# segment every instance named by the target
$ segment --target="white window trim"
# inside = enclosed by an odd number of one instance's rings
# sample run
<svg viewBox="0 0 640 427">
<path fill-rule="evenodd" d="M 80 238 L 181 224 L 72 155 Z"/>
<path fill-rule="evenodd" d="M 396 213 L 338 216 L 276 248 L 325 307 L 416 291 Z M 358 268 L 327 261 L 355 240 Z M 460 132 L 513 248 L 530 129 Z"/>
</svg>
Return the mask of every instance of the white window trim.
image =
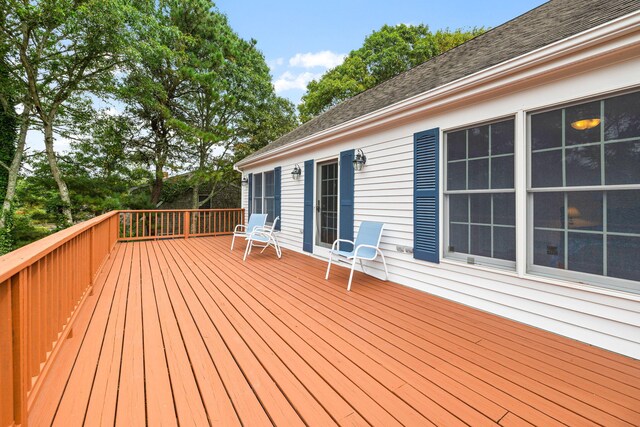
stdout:
<svg viewBox="0 0 640 427">
<path fill-rule="evenodd" d="M 531 158 L 531 115 L 562 109 L 594 101 L 602 101 L 606 99 L 627 94 L 640 92 L 640 86 L 616 91 L 608 91 L 595 95 L 576 99 L 539 108 L 523 111 L 525 124 L 524 141 L 517 145 L 525 150 L 524 169 L 524 185 L 519 187 L 524 189 L 525 217 L 526 221 L 525 230 L 525 244 L 523 249 L 526 253 L 524 271 L 519 273 L 522 277 L 554 279 L 576 283 L 581 286 L 597 287 L 601 289 L 636 294 L 640 294 L 640 288 L 636 281 L 609 276 L 535 265 L 533 261 L 534 252 L 533 221 L 533 194 L 543 192 L 601 191 L 624 190 L 640 190 L 640 184 L 610 185 L 601 184 L 597 185 L 549 187 L 539 187 L 533 188 L 531 182 L 532 173 Z M 516 240 L 516 262 L 518 262 L 518 249 L 521 245 Z M 520 214 L 517 205 L 516 212 Z M 516 218 L 516 228 L 519 220 Z M 518 235 L 518 228 L 515 233 Z"/>
<path fill-rule="evenodd" d="M 514 187 L 516 184 L 516 169 L 517 165 L 516 160 L 516 147 L 518 144 L 518 128 L 517 117 L 512 114 L 482 121 L 474 122 L 441 131 L 442 151 L 441 159 L 442 161 L 442 198 L 442 219 L 441 224 L 442 228 L 441 255 L 441 260 L 450 260 L 454 262 L 464 264 L 473 267 L 477 266 L 482 267 L 493 268 L 503 272 L 512 272 L 517 270 L 518 252 L 518 233 L 517 188 L 512 189 L 476 189 L 469 193 L 469 190 L 447 190 L 447 170 L 448 166 L 447 147 L 447 134 L 454 132 L 468 129 L 479 126 L 489 125 L 512 119 L 514 120 Z M 516 240 L 515 244 L 516 256 L 516 261 L 507 260 L 465 253 L 452 253 L 448 252 L 449 240 L 449 196 L 456 194 L 483 194 L 509 193 L 516 193 L 516 215 L 515 230 Z M 474 262 L 470 263 L 469 258 L 473 258 Z"/>
<path fill-rule="evenodd" d="M 275 174 L 274 170 L 266 170 L 262 172 L 253 173 L 254 176 L 252 184 L 252 198 L 250 202 L 251 204 L 252 212 L 255 212 L 256 188 L 256 181 L 255 177 L 259 175 L 261 176 L 261 213 L 263 214 L 267 213 L 266 208 L 267 204 L 265 200 L 270 199 L 274 200 L 274 209 L 275 207 Z M 268 173 L 272 173 L 274 178 L 274 196 L 266 196 L 266 176 Z M 268 217 L 266 224 L 271 225 L 276 217 L 270 218 Z"/>
<path fill-rule="evenodd" d="M 441 158 L 441 197 L 442 203 L 441 212 L 441 257 L 442 262 L 503 274 L 513 275 L 520 278 L 556 285 L 592 291 L 608 295 L 623 296 L 636 300 L 640 292 L 636 281 L 574 271 L 569 271 L 533 265 L 533 221 L 531 181 L 530 116 L 534 114 L 607 98 L 639 91 L 639 86 L 621 91 L 609 91 L 586 97 L 573 99 L 568 102 L 527 109 L 519 109 L 512 115 L 507 115 L 441 130 L 442 151 Z M 497 122 L 514 117 L 515 140 L 514 145 L 514 168 L 516 256 L 515 263 L 508 261 L 468 254 L 452 254 L 447 251 L 449 240 L 449 215 L 448 196 L 458 191 L 447 191 L 446 186 L 448 160 L 446 150 L 446 133 Z M 603 185 L 576 187 L 584 190 L 588 189 L 599 191 L 640 189 L 639 183 L 630 185 Z M 549 191 L 569 191 L 577 188 L 569 187 L 555 187 L 553 188 L 536 188 L 534 192 Z M 469 256 L 475 258 L 475 264 L 466 263 Z"/>
</svg>

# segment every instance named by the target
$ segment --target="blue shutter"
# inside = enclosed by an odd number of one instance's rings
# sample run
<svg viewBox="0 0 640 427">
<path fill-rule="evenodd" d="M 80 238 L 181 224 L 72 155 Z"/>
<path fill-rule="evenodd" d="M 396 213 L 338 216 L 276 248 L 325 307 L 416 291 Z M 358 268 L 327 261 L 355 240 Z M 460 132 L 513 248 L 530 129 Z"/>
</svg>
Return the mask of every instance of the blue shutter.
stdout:
<svg viewBox="0 0 640 427">
<path fill-rule="evenodd" d="M 339 175 L 340 173 L 340 188 L 339 235 L 341 239 L 345 239 L 353 241 L 354 237 L 354 167 L 353 169 L 354 149 L 340 152 Z M 341 242 L 340 249 L 349 251 L 353 249 L 353 245 L 347 243 Z"/>
<path fill-rule="evenodd" d="M 276 167 L 274 170 L 274 217 L 281 217 L 275 227 L 276 230 L 281 230 L 282 219 L 281 214 L 281 167 Z"/>
<path fill-rule="evenodd" d="M 313 221 L 314 213 L 313 215 L 314 187 L 314 160 L 309 160 L 304 162 L 304 214 L 303 237 L 303 250 L 312 253 L 313 251 Z"/>
<path fill-rule="evenodd" d="M 252 202 L 253 178 L 253 174 L 249 174 L 248 177 L 248 205 L 247 209 L 248 213 L 247 221 L 252 212 Z"/>
<path fill-rule="evenodd" d="M 414 134 L 414 258 L 439 263 L 439 258 L 439 161 L 439 129 L 436 128 Z"/>
</svg>

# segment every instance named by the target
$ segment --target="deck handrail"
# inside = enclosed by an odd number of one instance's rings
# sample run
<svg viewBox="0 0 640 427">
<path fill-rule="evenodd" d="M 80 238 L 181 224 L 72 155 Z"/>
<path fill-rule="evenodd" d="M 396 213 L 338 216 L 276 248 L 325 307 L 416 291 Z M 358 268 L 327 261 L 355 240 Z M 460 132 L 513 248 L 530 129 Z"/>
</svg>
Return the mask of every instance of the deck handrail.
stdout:
<svg viewBox="0 0 640 427">
<path fill-rule="evenodd" d="M 182 238 L 231 234 L 235 225 L 244 221 L 244 209 L 196 209 L 164 210 L 116 210 L 72 226 L 0 257 L 0 426 L 28 425 L 28 409 L 38 394 L 42 381 L 66 338 L 72 336 L 73 322 L 82 304 L 93 291 L 93 282 L 118 241 L 166 238 Z M 126 234 L 127 227 L 135 222 L 136 226 L 141 220 L 146 228 L 138 227 L 134 236 Z M 178 222 L 164 228 L 164 220 L 171 217 Z"/>
<path fill-rule="evenodd" d="M 172 210 L 166 209 L 144 210 L 119 210 L 119 241 L 125 241 L 173 238 L 187 238 L 195 236 L 211 236 L 232 234 L 236 224 L 244 223 L 244 208 L 232 208 L 228 209 L 188 209 Z"/>
</svg>

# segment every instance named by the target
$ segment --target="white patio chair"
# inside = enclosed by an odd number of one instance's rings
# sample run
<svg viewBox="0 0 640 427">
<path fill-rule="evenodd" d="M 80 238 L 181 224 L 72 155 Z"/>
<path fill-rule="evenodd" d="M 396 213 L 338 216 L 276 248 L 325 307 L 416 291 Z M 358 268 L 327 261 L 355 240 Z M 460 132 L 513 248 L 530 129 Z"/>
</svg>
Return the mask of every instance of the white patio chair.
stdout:
<svg viewBox="0 0 640 427">
<path fill-rule="evenodd" d="M 280 217 L 275 217 L 273 224 L 269 227 L 265 226 L 261 227 L 257 227 L 247 237 L 248 241 L 243 260 L 244 262 L 254 246 L 262 248 L 261 254 L 269 247 L 273 246 L 279 259 L 282 255 L 275 233 L 275 227 Z"/>
<path fill-rule="evenodd" d="M 264 227 L 266 223 L 267 219 L 267 214 L 251 214 L 247 225 L 241 224 L 236 225 L 234 229 L 233 237 L 231 247 L 231 252 L 233 249 L 236 236 L 237 237 L 243 237 L 248 238 L 249 233 L 253 232 L 256 227 Z"/>
<path fill-rule="evenodd" d="M 350 292 L 356 260 L 359 260 L 362 270 L 366 273 L 362 260 L 373 260 L 377 258 L 378 254 L 381 256 L 385 272 L 385 280 L 388 280 L 388 272 L 385 258 L 379 246 L 384 226 L 384 223 L 365 221 L 361 223 L 355 242 L 344 239 L 338 239 L 333 243 L 329 258 L 325 279 L 328 279 L 334 255 L 339 256 L 338 260 L 343 259 L 348 262 L 351 262 L 351 270 L 347 290 Z M 337 250 L 336 245 L 340 242 L 346 242 L 351 244 L 353 248 L 351 251 Z"/>
</svg>

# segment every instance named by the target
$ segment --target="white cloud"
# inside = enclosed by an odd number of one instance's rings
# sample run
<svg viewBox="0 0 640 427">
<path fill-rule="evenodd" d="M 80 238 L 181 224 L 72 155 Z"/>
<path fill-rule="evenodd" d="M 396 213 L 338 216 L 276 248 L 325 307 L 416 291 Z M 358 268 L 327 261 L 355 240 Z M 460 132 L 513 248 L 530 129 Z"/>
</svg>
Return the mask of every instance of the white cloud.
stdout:
<svg viewBox="0 0 640 427">
<path fill-rule="evenodd" d="M 315 53 L 297 53 L 296 55 L 289 59 L 289 65 L 295 67 L 311 68 L 320 67 L 327 69 L 334 67 L 341 64 L 346 56 L 345 54 L 338 54 L 327 50 Z"/>
<path fill-rule="evenodd" d="M 284 63 L 284 58 L 280 57 L 275 59 L 267 61 L 267 65 L 268 65 L 271 71 L 273 71 Z"/>
<path fill-rule="evenodd" d="M 321 77 L 322 73 L 317 73 L 305 72 L 298 74 L 294 74 L 286 70 L 279 78 L 274 81 L 274 86 L 276 93 L 294 89 L 305 90 L 308 83 L 312 80 L 317 79 Z"/>
<path fill-rule="evenodd" d="M 112 106 L 103 110 L 104 114 L 112 117 L 117 116 L 121 114 L 121 112 L 113 106 Z"/>
</svg>

